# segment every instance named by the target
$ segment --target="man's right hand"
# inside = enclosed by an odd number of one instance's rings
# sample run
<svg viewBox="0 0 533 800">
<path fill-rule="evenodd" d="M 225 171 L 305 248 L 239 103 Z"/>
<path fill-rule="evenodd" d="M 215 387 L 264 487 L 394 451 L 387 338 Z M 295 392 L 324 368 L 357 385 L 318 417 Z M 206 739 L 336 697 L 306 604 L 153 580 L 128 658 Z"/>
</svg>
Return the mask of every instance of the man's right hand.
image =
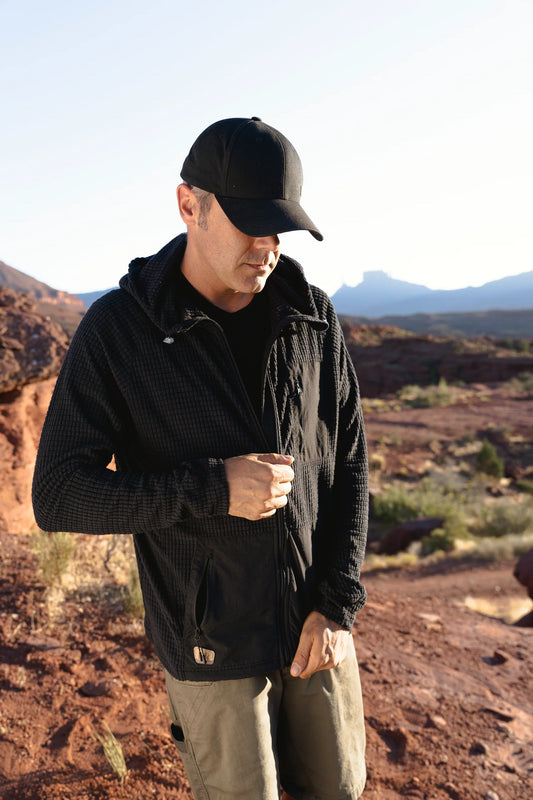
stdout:
<svg viewBox="0 0 533 800">
<path fill-rule="evenodd" d="M 294 474 L 291 465 L 294 459 L 291 455 L 251 453 L 227 459 L 224 461 L 229 491 L 229 503 L 228 514 L 255 521 L 274 515 L 278 509 L 286 505 Z"/>
</svg>

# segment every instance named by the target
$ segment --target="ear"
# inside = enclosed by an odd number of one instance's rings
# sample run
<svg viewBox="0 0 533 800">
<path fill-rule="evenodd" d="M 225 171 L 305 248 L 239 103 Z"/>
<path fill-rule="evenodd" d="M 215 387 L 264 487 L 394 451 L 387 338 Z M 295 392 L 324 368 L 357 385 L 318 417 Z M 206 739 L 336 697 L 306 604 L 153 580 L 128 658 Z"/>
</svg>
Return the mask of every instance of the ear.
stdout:
<svg viewBox="0 0 533 800">
<path fill-rule="evenodd" d="M 183 183 L 177 186 L 177 198 L 180 216 L 187 227 L 192 226 L 195 222 L 197 214 L 197 208 L 198 204 L 197 199 L 191 189 L 185 184 Z"/>
</svg>

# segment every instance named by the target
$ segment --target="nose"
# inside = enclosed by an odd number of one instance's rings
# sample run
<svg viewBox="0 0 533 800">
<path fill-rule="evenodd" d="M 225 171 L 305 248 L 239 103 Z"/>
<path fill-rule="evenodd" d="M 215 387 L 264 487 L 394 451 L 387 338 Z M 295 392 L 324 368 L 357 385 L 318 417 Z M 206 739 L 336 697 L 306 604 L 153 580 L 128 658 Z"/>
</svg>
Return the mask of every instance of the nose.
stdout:
<svg viewBox="0 0 533 800">
<path fill-rule="evenodd" d="M 267 247 L 272 250 L 276 250 L 280 244 L 280 240 L 277 234 L 261 237 L 256 238 L 256 242 L 262 247 Z"/>
</svg>

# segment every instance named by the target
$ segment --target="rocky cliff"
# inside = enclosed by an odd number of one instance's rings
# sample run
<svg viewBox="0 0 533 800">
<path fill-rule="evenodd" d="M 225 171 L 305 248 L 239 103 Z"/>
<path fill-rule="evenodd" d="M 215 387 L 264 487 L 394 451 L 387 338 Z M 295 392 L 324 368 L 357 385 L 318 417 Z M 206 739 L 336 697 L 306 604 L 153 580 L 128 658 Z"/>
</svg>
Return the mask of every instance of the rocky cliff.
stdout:
<svg viewBox="0 0 533 800">
<path fill-rule="evenodd" d="M 57 374 L 68 346 L 68 337 L 59 325 L 38 313 L 35 300 L 27 294 L 0 286 L 0 466 L 2 473 L 0 484 L 0 530 L 16 533 L 26 531 L 34 524 L 31 506 L 31 482 L 38 440 Z"/>
<path fill-rule="evenodd" d="M 49 317 L 56 322 L 71 336 L 75 330 L 86 310 L 84 302 L 77 296 L 51 287 L 0 261 L 0 287 L 7 289 L 14 290 L 18 293 L 28 293 L 36 302 L 33 310 L 44 317 Z"/>
<path fill-rule="evenodd" d="M 495 383 L 508 380 L 524 372 L 533 372 L 533 345 L 529 353 L 520 353 L 503 348 L 488 337 L 479 337 L 475 339 L 442 338 L 430 335 L 422 336 L 392 326 L 370 325 L 354 325 L 344 321 L 342 325 L 348 349 L 356 367 L 363 396 L 375 397 L 396 392 L 404 386 L 412 384 L 421 385 L 437 384 L 443 377 L 447 382 L 484 383 Z"/>
</svg>

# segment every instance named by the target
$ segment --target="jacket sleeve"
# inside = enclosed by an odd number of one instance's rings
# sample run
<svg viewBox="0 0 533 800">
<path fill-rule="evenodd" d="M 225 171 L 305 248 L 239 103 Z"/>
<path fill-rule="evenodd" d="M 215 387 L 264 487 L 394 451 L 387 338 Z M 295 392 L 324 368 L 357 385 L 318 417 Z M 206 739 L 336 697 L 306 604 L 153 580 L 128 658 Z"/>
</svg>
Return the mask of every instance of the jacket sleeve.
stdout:
<svg viewBox="0 0 533 800">
<path fill-rule="evenodd" d="M 108 466 L 127 433 L 128 412 L 109 367 L 104 345 L 88 321 L 89 313 L 82 321 L 74 337 L 58 378 L 42 432 L 33 480 L 33 503 L 36 522 L 43 529 L 49 531 L 61 530 L 94 534 L 141 533 L 165 528 L 189 516 L 210 516 L 228 513 L 228 492 L 223 461 L 214 457 L 183 462 L 170 471 L 158 472 L 115 471 Z"/>
<path fill-rule="evenodd" d="M 339 337 L 339 423 L 331 522 L 328 526 L 328 547 L 326 555 L 327 564 L 317 588 L 317 601 L 314 607 L 328 618 L 347 628 L 352 627 L 358 610 L 362 608 L 366 600 L 366 591 L 359 579 L 364 558 L 367 538 L 369 496 L 367 451 L 359 389 L 354 367 L 346 346 L 336 315 L 331 315 L 329 321 L 335 335 Z"/>
</svg>

